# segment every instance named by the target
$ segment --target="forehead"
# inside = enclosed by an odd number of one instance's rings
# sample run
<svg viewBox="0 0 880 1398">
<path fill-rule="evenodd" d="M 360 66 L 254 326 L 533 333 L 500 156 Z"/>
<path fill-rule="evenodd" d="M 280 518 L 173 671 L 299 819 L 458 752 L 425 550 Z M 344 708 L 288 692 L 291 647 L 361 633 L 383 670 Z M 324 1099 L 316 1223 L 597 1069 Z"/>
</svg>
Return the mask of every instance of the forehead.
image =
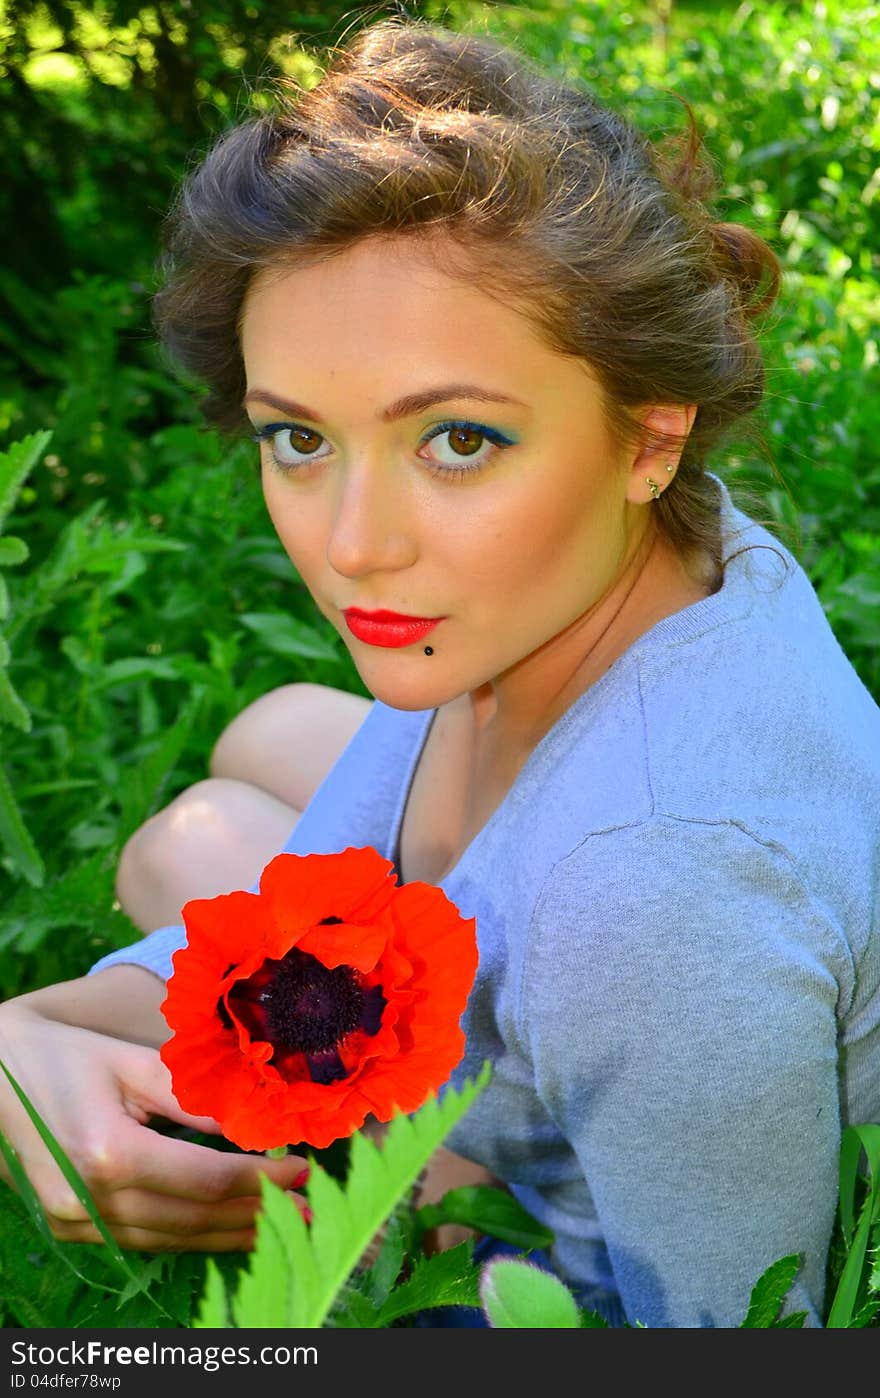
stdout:
<svg viewBox="0 0 880 1398">
<path fill-rule="evenodd" d="M 477 287 L 485 277 L 488 258 L 438 233 L 409 234 L 389 232 L 371 234 L 341 248 L 311 252 L 282 254 L 270 265 L 257 269 L 249 284 L 248 295 L 281 284 L 294 277 L 302 283 L 313 280 L 324 282 L 381 278 L 385 281 L 404 278 L 438 289 L 460 280 L 463 285 Z"/>
<path fill-rule="evenodd" d="M 310 353 L 317 368 L 329 354 L 340 369 L 350 370 L 380 357 L 397 362 L 415 359 L 414 367 L 447 364 L 450 359 L 469 363 L 472 375 L 491 366 L 498 374 L 551 372 L 566 360 L 547 345 L 535 324 L 494 287 L 490 267 L 455 248 L 452 276 L 444 265 L 444 246 L 438 239 L 388 236 L 366 238 L 338 253 L 294 265 L 279 264 L 259 270 L 252 279 L 239 318 L 239 340 L 249 370 L 295 362 L 298 370 L 307 370 Z"/>
</svg>

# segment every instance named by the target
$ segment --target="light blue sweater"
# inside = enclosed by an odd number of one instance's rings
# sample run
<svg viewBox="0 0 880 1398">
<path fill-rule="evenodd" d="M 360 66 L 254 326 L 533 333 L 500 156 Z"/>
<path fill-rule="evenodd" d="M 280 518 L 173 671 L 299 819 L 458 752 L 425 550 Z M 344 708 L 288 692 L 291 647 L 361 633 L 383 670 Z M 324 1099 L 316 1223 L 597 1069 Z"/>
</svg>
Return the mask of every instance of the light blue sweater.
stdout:
<svg viewBox="0 0 880 1398">
<path fill-rule="evenodd" d="M 463 914 L 477 919 L 481 966 L 465 1017 L 467 1052 L 451 1081 L 475 1074 L 486 1057 L 495 1065 L 490 1085 L 447 1139 L 448 1147 L 489 1166 L 557 1237 L 551 1260 L 581 1301 L 619 1325 L 626 1319 L 653 1327 L 739 1327 L 753 1285 L 770 1262 L 800 1252 L 804 1260 L 784 1311 L 807 1310 L 807 1326 L 821 1326 L 827 1252 L 836 1209 L 841 1124 L 880 1121 L 880 710 L 836 640 L 808 577 L 784 545 L 733 506 L 725 485 L 719 485 L 724 555 L 757 544 L 728 563 L 720 591 L 653 625 L 577 700 L 535 748 L 504 801 L 440 885 Z M 435 711 L 399 712 L 378 701 L 313 798 L 283 849 L 300 854 L 371 845 L 396 863 L 401 814 Z M 97 962 L 91 972 L 125 961 L 168 976 L 185 929 L 173 925 Z"/>
</svg>

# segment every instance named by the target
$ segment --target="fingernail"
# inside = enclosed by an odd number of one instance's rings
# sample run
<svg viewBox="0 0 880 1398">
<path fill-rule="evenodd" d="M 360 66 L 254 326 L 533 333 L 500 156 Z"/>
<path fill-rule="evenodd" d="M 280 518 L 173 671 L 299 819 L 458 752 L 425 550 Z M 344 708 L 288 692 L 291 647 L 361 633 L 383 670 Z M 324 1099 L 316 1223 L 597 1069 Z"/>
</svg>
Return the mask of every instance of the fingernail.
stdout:
<svg viewBox="0 0 880 1398">
<path fill-rule="evenodd" d="M 313 1211 L 308 1206 L 304 1206 L 302 1210 L 302 1216 L 307 1225 L 311 1224 L 313 1220 Z"/>
<path fill-rule="evenodd" d="M 304 1186 L 307 1182 L 310 1176 L 310 1166 L 307 1165 L 293 1180 L 291 1188 L 295 1190 Z"/>
</svg>

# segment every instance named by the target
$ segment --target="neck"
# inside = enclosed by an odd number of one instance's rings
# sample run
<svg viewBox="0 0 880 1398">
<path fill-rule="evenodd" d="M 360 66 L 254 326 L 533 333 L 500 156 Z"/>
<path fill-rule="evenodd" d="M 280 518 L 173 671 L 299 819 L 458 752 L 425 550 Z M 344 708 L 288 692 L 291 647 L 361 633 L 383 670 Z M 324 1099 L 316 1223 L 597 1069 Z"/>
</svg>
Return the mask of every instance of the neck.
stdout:
<svg viewBox="0 0 880 1398">
<path fill-rule="evenodd" d="M 572 703 L 600 677 L 636 637 L 664 612 L 652 612 L 651 601 L 658 568 L 666 561 L 655 524 L 651 522 L 634 543 L 616 575 L 600 598 L 563 630 L 503 674 L 461 697 L 469 706 L 476 739 L 497 752 L 509 751 L 527 755 Z"/>
</svg>

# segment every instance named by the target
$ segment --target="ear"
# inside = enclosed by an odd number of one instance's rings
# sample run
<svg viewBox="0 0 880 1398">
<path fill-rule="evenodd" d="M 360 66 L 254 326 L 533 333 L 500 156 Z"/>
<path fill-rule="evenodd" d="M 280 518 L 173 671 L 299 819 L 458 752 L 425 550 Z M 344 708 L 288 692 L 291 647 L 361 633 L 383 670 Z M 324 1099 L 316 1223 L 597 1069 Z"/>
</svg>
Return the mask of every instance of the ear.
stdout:
<svg viewBox="0 0 880 1398">
<path fill-rule="evenodd" d="M 645 446 L 638 451 L 631 464 L 626 498 L 631 502 L 640 504 L 650 502 L 653 497 L 647 478 L 655 481 L 661 493 L 672 480 L 684 447 L 684 442 L 691 431 L 697 410 L 697 405 L 652 406 L 642 417 L 643 424 L 656 432 L 667 433 L 682 439 L 681 445 L 670 447 Z"/>
</svg>

